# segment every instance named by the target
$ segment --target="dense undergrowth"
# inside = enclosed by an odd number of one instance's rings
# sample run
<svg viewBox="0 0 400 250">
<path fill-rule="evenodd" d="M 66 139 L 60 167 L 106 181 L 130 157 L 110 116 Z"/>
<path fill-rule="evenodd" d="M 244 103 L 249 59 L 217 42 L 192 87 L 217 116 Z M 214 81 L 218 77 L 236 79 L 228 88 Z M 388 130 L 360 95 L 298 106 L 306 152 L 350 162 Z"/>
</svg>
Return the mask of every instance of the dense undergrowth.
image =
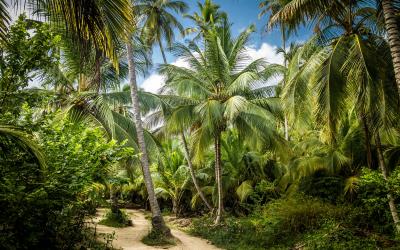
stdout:
<svg viewBox="0 0 400 250">
<path fill-rule="evenodd" d="M 397 209 L 400 203 L 400 79 L 400 43 L 398 34 L 400 21 L 400 1 L 349 0 L 264 0 L 260 5 L 262 14 L 269 14 L 271 27 L 280 26 L 284 45 L 276 51 L 284 60 L 276 64 L 254 55 L 252 36 L 257 27 L 251 25 L 238 32 L 234 30 L 228 14 L 210 0 L 198 4 L 197 12 L 190 12 L 191 27 L 183 27 L 174 16 L 186 13 L 189 5 L 185 2 L 170 0 L 114 0 L 26 1 L 33 13 L 39 13 L 38 22 L 21 15 L 18 19 L 9 20 L 7 0 L 0 0 L 0 249 L 108 249 L 114 235 L 105 236 L 101 244 L 88 223 L 100 205 L 118 211 L 124 204 L 151 210 L 155 228 L 143 241 L 150 245 L 171 244 L 160 211 L 168 211 L 176 216 L 201 217 L 195 219 L 190 230 L 193 234 L 209 239 L 217 245 L 229 249 L 399 249 L 400 221 Z M 315 32 L 303 43 L 286 46 L 285 35 L 294 36 L 300 26 L 306 22 L 316 23 Z M 145 92 L 137 82 L 149 72 L 158 73 L 163 85 L 157 93 Z M 103 223 L 112 227 L 127 226 L 128 218 L 124 213 L 108 213 Z M 160 46 L 164 61 L 151 63 L 153 45 Z M 180 43 L 174 43 L 176 28 L 182 33 L 195 32 Z M 167 45 L 177 62 L 169 64 L 164 52 Z M 389 15 L 391 28 L 385 27 Z"/>
<path fill-rule="evenodd" d="M 349 249 L 398 249 L 400 245 L 391 234 L 387 235 L 381 233 L 374 227 L 385 227 L 368 217 L 366 211 L 350 206 L 342 205 L 338 206 L 323 202 L 315 198 L 297 197 L 286 199 L 280 199 L 259 208 L 248 216 L 244 217 L 228 216 L 222 225 L 213 227 L 213 221 L 207 217 L 196 218 L 188 231 L 193 234 L 210 240 L 213 244 L 225 249 L 247 249 L 251 250 L 272 249 L 330 249 L 334 250 Z"/>
</svg>

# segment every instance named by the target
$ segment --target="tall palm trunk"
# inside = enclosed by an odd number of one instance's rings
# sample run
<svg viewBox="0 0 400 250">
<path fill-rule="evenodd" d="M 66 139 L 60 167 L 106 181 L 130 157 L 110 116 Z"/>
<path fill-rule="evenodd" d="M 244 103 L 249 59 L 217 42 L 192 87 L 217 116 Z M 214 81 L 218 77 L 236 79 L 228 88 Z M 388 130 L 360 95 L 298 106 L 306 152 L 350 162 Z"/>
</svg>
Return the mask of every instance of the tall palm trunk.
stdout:
<svg viewBox="0 0 400 250">
<path fill-rule="evenodd" d="M 145 142 L 143 126 L 141 118 L 139 102 L 137 85 L 136 80 L 136 71 L 133 52 L 133 48 L 131 43 L 129 40 L 126 45 L 127 49 L 127 56 L 129 71 L 130 88 L 131 92 L 132 106 L 138 142 L 141 155 L 140 157 L 144 179 L 145 184 L 147 191 L 150 205 L 152 213 L 152 224 L 153 230 L 164 235 L 171 236 L 170 229 L 166 226 L 159 207 L 156 197 L 153 184 L 152 177 L 151 178 L 149 159 Z"/>
<path fill-rule="evenodd" d="M 282 24 L 281 28 L 282 36 L 282 44 L 284 52 L 284 67 L 287 68 L 286 48 L 286 30 L 284 26 Z M 284 132 L 285 138 L 288 142 L 289 139 L 289 136 L 288 121 L 287 115 L 285 112 L 284 117 Z M 285 74 L 283 81 L 284 88 L 286 84 L 286 76 Z"/>
<path fill-rule="evenodd" d="M 383 14 L 384 14 L 386 30 L 387 31 L 390 48 L 394 67 L 396 82 L 399 90 L 400 88 L 400 31 L 397 23 L 395 10 L 392 3 L 393 0 L 382 0 Z"/>
<path fill-rule="evenodd" d="M 212 206 L 209 204 L 202 191 L 199 185 L 198 184 L 194 171 L 190 156 L 189 151 L 184 133 L 182 130 L 181 134 L 181 138 L 184 148 L 184 152 L 186 160 L 188 164 L 188 165 L 192 180 L 197 191 L 200 197 L 203 201 L 209 210 L 212 210 Z"/>
<path fill-rule="evenodd" d="M 375 137 L 376 146 L 378 155 L 379 165 L 380 168 L 385 181 L 387 181 L 389 176 L 388 173 L 384 159 L 381 142 L 379 134 L 379 132 L 378 131 Z M 399 234 L 400 232 L 400 221 L 399 217 L 394 198 L 391 191 L 389 189 L 389 193 L 387 195 L 389 202 L 389 206 L 393 221 L 394 222 L 397 234 Z"/>
<path fill-rule="evenodd" d="M 221 154 L 221 150 L 220 146 L 221 142 L 221 134 L 219 131 L 215 136 L 215 165 L 215 177 L 217 185 L 218 197 L 217 206 L 218 204 L 215 225 L 219 224 L 222 218 L 223 208 L 223 201 L 222 180 L 222 175 Z"/>
</svg>

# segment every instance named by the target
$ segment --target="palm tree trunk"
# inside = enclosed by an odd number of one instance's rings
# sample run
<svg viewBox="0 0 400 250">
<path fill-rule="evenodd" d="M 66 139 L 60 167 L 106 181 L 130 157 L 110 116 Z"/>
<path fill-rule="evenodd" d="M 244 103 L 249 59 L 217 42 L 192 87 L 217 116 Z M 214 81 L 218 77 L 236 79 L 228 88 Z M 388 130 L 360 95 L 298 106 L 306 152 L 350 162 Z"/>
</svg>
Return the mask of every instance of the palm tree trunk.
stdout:
<svg viewBox="0 0 400 250">
<path fill-rule="evenodd" d="M 111 212 L 114 214 L 118 214 L 119 212 L 118 199 L 116 194 L 115 189 L 112 184 L 111 186 L 110 184 L 110 196 L 111 208 Z"/>
<path fill-rule="evenodd" d="M 382 149 L 381 142 L 379 134 L 379 132 L 378 131 L 375 137 L 376 146 L 378 155 L 379 165 L 380 168 L 385 181 L 389 180 L 388 179 L 388 173 L 384 159 Z M 393 221 L 394 222 L 397 234 L 399 234 L 400 232 L 400 221 L 399 217 L 394 198 L 391 191 L 389 189 L 389 193 L 387 195 L 389 202 L 389 206 Z"/>
<path fill-rule="evenodd" d="M 209 204 L 202 191 L 198 183 L 196 178 L 191 160 L 189 151 L 185 136 L 183 130 L 181 133 L 181 137 L 184 148 L 184 152 L 188 165 L 192 180 L 197 191 L 200 197 L 203 201 L 207 207 L 210 211 L 212 210 L 212 206 Z"/>
<path fill-rule="evenodd" d="M 137 85 L 136 80 L 136 70 L 134 61 L 132 44 L 129 40 L 126 45 L 127 49 L 127 56 L 129 71 L 129 75 L 131 94 L 133 114 L 134 115 L 137 138 L 141 155 L 140 157 L 144 179 L 148 195 L 150 205 L 152 213 L 152 224 L 153 230 L 159 233 L 163 234 L 167 236 L 171 236 L 170 229 L 166 226 L 159 207 L 156 197 L 153 184 L 152 177 L 151 178 L 149 159 L 145 142 L 143 126 L 141 118 L 139 102 Z"/>
<path fill-rule="evenodd" d="M 160 37 L 158 37 L 158 41 L 160 49 L 163 59 L 164 63 L 167 64 L 167 61 L 165 53 L 163 47 L 162 42 Z"/>
<path fill-rule="evenodd" d="M 367 119 L 364 114 L 364 116 L 360 119 L 362 119 L 363 128 L 364 128 L 365 139 L 365 143 L 367 154 L 367 162 L 368 168 L 372 169 L 372 158 L 371 141 L 371 135 L 368 126 Z"/>
<path fill-rule="evenodd" d="M 394 68 L 396 81 L 399 91 L 400 87 L 400 31 L 397 23 L 395 10 L 392 3 L 393 0 L 382 0 L 382 5 L 385 22 L 386 29 L 388 36 L 389 44 L 393 61 Z"/>
<path fill-rule="evenodd" d="M 215 137 L 215 176 L 217 185 L 218 197 L 217 205 L 218 203 L 217 212 L 215 223 L 217 225 L 219 224 L 222 218 L 223 208 L 223 201 L 222 180 L 222 173 L 221 156 L 221 152 L 220 145 L 221 135 L 218 131 Z"/>
<path fill-rule="evenodd" d="M 172 210 L 172 212 L 176 215 L 174 216 L 179 217 L 179 207 L 178 202 L 174 197 L 172 200 L 173 205 Z"/>
<path fill-rule="evenodd" d="M 287 67 L 286 48 L 286 30 L 284 26 L 281 26 L 282 36 L 282 45 L 284 52 L 284 65 L 286 69 Z M 285 140 L 289 141 L 289 135 L 288 122 L 287 115 L 285 112 L 284 117 L 284 130 Z M 285 87 L 286 84 L 286 74 L 283 81 Z"/>
</svg>

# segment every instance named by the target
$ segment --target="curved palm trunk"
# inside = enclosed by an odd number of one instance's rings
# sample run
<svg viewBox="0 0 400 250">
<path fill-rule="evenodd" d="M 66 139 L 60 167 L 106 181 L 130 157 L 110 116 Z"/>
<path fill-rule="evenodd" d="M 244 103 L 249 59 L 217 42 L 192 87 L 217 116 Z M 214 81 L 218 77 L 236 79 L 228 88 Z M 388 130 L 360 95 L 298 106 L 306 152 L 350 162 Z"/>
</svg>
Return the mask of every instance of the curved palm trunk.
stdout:
<svg viewBox="0 0 400 250">
<path fill-rule="evenodd" d="M 166 226 L 163 218 L 156 198 L 152 179 L 150 169 L 149 159 L 145 142 L 143 126 L 141 118 L 139 102 L 137 85 L 136 80 L 136 70 L 134 61 L 132 45 L 129 40 L 126 45 L 127 49 L 127 56 L 129 71 L 129 75 L 131 94 L 133 112 L 138 142 L 141 155 L 140 157 L 144 179 L 148 195 L 150 205 L 152 213 L 152 224 L 153 230 L 164 235 L 171 236 L 170 229 Z"/>
<path fill-rule="evenodd" d="M 390 48 L 393 61 L 394 68 L 396 81 L 399 91 L 400 87 L 400 31 L 396 19 L 396 15 L 395 10 L 392 3 L 393 0 L 382 0 L 383 14 L 384 14 L 386 30 L 387 31 Z"/>
<path fill-rule="evenodd" d="M 221 155 L 221 151 L 220 144 L 221 136 L 220 132 L 217 132 L 217 134 L 215 137 L 215 177 L 217 185 L 218 195 L 218 200 L 217 205 L 218 203 L 217 213 L 215 223 L 216 225 L 219 224 L 222 218 L 223 208 L 223 201 L 222 180 L 222 174 Z"/>
<path fill-rule="evenodd" d="M 181 138 L 183 143 L 184 148 L 184 152 L 186 160 L 188 164 L 188 165 L 192 180 L 197 191 L 200 197 L 203 201 L 207 207 L 210 211 L 212 210 L 212 206 L 209 204 L 202 191 L 196 179 L 193 167 L 190 156 L 189 151 L 184 133 L 182 130 L 181 134 Z"/>
<path fill-rule="evenodd" d="M 388 173 L 384 159 L 382 149 L 381 142 L 379 134 L 379 132 L 376 133 L 375 139 L 378 156 L 379 164 L 382 174 L 386 182 L 388 179 Z M 391 191 L 387 194 L 389 206 L 393 221 L 394 222 L 397 234 L 399 234 L 400 232 L 400 221 L 399 217 L 394 198 Z"/>
</svg>

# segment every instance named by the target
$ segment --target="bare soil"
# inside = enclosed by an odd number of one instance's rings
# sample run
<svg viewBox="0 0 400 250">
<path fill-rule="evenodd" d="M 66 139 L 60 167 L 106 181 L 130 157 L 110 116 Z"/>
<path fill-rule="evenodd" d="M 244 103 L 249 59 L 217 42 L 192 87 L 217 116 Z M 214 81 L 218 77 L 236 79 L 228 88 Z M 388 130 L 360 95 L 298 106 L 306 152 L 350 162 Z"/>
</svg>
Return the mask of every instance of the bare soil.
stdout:
<svg viewBox="0 0 400 250">
<path fill-rule="evenodd" d="M 103 209 L 99 209 L 97 214 L 93 221 L 94 221 L 96 228 L 97 234 L 111 234 L 115 232 L 114 240 L 111 242 L 114 248 L 128 250 L 140 250 L 159 249 L 182 250 L 216 250 L 220 249 L 212 245 L 206 240 L 188 235 L 187 233 L 174 229 L 171 230 L 174 237 L 178 239 L 178 242 L 176 246 L 169 247 L 158 247 L 148 246 L 141 242 L 141 239 L 149 233 L 150 229 L 150 222 L 145 217 L 144 211 L 142 210 L 127 209 L 126 211 L 129 215 L 133 223 L 133 226 L 122 228 L 113 228 L 97 224 L 97 222 L 101 220 L 107 210 Z"/>
</svg>

